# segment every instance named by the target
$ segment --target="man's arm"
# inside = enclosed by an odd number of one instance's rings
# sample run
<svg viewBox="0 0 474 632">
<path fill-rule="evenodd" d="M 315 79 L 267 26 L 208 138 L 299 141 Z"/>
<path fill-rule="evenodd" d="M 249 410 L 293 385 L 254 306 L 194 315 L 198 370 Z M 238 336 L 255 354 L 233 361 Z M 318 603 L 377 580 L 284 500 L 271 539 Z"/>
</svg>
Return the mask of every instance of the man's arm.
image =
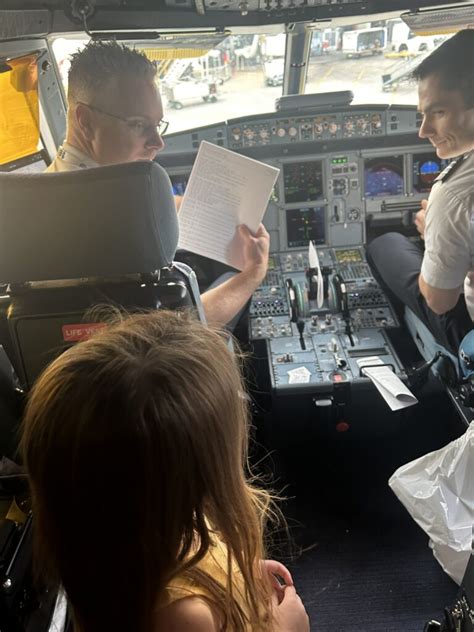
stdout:
<svg viewBox="0 0 474 632">
<path fill-rule="evenodd" d="M 441 315 L 456 307 L 462 287 L 451 289 L 444 289 L 436 288 L 428 284 L 424 279 L 422 274 L 420 273 L 418 281 L 420 291 L 430 309 L 436 314 Z"/>
<path fill-rule="evenodd" d="M 421 210 L 416 214 L 415 223 L 421 238 L 425 240 L 425 249 L 421 271 L 418 280 L 419 289 L 429 308 L 438 315 L 442 315 L 455 307 L 463 288 L 461 281 L 469 271 L 470 257 L 468 213 L 464 211 L 462 203 L 458 201 L 454 195 L 449 195 L 447 191 L 438 189 L 434 197 L 430 197 L 430 204 L 424 199 L 421 203 Z M 438 284 L 446 287 L 439 287 Z"/>
<path fill-rule="evenodd" d="M 201 298 L 207 321 L 211 324 L 223 326 L 229 322 L 245 305 L 264 278 L 267 270 L 270 238 L 262 223 L 254 236 L 246 226 L 242 225 L 238 228 L 243 244 L 244 266 L 241 272 L 224 283 L 204 293 Z"/>
</svg>

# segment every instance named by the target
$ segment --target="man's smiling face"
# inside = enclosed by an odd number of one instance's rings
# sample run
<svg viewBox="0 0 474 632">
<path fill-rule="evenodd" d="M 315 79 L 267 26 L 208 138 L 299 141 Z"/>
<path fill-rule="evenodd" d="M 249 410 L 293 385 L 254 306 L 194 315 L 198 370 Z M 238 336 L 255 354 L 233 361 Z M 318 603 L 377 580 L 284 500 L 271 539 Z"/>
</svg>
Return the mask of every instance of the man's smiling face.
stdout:
<svg viewBox="0 0 474 632">
<path fill-rule="evenodd" d="M 455 157 L 474 149 L 474 108 L 467 107 L 461 91 L 455 90 L 447 90 L 443 88 L 438 74 L 431 74 L 420 80 L 419 85 L 419 109 L 423 116 L 423 122 L 419 132 L 420 138 L 426 138 L 435 146 L 438 157 L 446 159 Z"/>
</svg>

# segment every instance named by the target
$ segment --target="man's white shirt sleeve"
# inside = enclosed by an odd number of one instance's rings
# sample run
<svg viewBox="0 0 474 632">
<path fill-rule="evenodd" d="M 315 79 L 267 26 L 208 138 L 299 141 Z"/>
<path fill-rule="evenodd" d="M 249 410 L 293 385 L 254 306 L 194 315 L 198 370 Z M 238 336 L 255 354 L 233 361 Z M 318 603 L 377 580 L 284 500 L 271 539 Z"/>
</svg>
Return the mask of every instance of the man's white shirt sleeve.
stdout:
<svg viewBox="0 0 474 632">
<path fill-rule="evenodd" d="M 427 209 L 425 225 L 425 251 L 421 269 L 421 273 L 424 279 L 430 286 L 440 289 L 454 289 L 462 286 L 467 273 L 471 270 L 470 210 L 466 206 L 465 201 L 461 200 L 447 187 L 438 182 L 433 189 Z"/>
</svg>

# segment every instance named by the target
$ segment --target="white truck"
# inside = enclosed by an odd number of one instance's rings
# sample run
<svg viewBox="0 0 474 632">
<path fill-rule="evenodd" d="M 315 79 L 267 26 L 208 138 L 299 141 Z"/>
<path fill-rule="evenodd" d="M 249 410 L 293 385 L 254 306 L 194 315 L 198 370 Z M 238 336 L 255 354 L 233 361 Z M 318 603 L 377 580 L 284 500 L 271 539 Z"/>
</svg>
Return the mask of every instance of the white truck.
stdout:
<svg viewBox="0 0 474 632">
<path fill-rule="evenodd" d="M 434 50 L 446 37 L 442 35 L 416 36 L 410 29 L 401 19 L 396 19 L 387 21 L 388 32 L 389 36 L 389 47 L 393 52 L 400 53 L 405 53 L 415 55 L 428 51 Z"/>
<path fill-rule="evenodd" d="M 363 56 L 382 54 L 387 44 L 387 28 L 369 28 L 343 32 L 342 49 L 347 58 L 359 58 Z"/>
</svg>

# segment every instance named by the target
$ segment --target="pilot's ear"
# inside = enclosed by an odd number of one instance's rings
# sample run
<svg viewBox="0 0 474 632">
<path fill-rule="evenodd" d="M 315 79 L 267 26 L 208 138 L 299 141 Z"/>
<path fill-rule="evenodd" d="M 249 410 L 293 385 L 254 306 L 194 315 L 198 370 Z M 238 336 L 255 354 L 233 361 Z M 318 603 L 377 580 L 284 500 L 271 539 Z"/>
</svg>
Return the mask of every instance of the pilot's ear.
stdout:
<svg viewBox="0 0 474 632">
<path fill-rule="evenodd" d="M 74 114 L 75 122 L 79 130 L 80 130 L 87 140 L 92 140 L 95 134 L 95 128 L 92 110 L 84 104 L 78 103 L 75 108 Z"/>
</svg>

